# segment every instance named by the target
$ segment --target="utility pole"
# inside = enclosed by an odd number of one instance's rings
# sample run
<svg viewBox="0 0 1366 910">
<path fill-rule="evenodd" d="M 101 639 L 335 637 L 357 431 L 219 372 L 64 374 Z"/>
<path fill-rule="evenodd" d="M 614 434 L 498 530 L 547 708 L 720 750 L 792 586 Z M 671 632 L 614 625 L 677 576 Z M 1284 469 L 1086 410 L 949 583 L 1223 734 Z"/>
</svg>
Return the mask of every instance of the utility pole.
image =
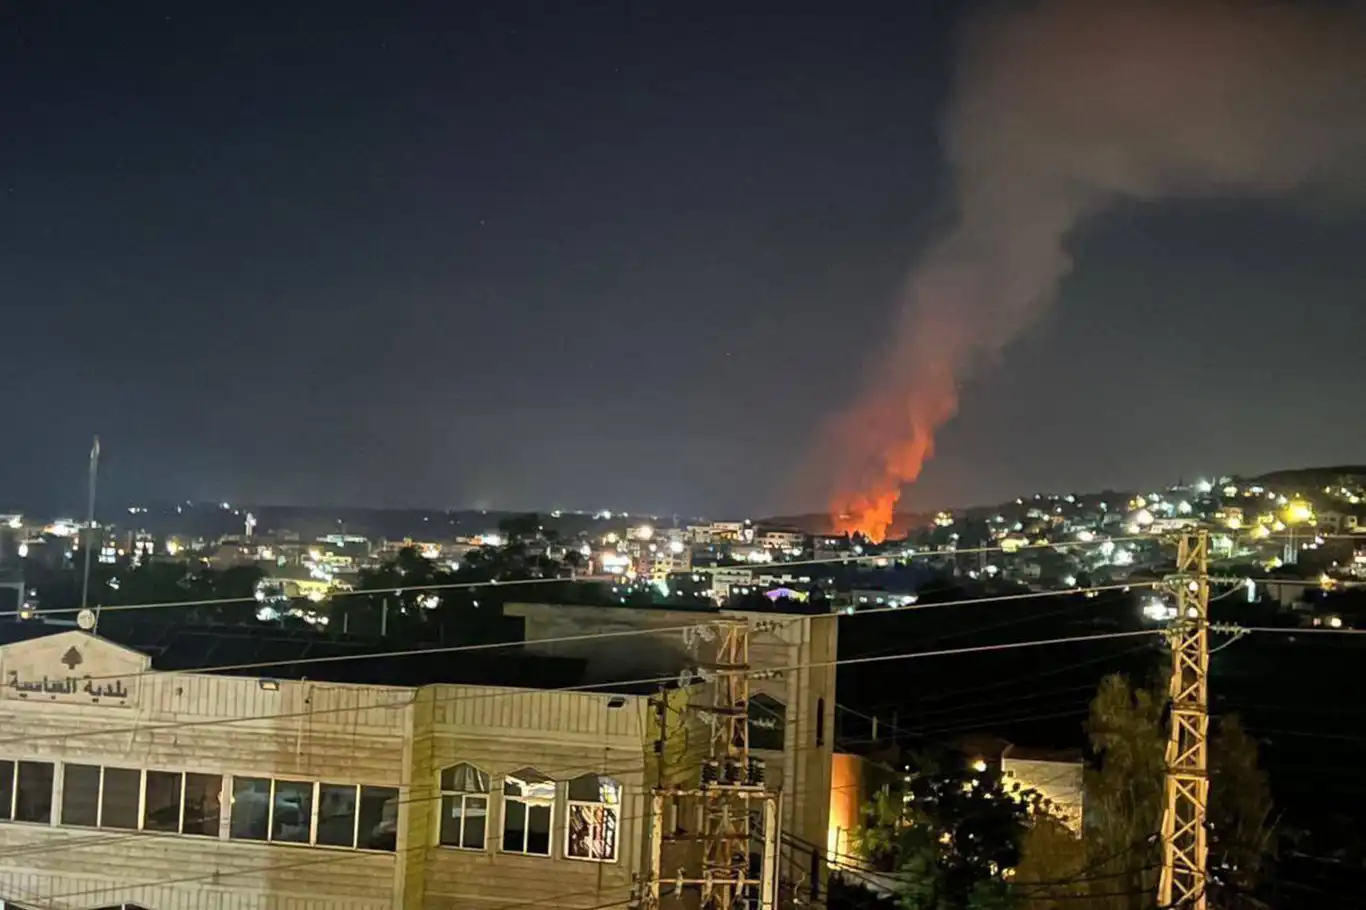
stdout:
<svg viewBox="0 0 1366 910">
<path fill-rule="evenodd" d="M 83 616 L 88 609 L 89 586 L 91 563 L 91 552 L 95 545 L 95 509 L 100 443 L 99 436 L 95 435 L 89 458 L 87 511 L 83 547 L 83 570 L 81 600 L 80 606 Z M 93 632 L 97 628 L 99 612 L 97 608 L 90 628 Z"/>
<path fill-rule="evenodd" d="M 662 778 L 652 795 L 649 857 L 643 906 L 655 910 L 663 906 L 666 887 L 675 899 L 694 889 L 703 910 L 774 910 L 776 891 L 779 794 L 765 789 L 764 764 L 749 754 L 749 647 L 750 625 L 748 619 L 725 618 L 699 637 L 716 643 L 713 660 L 699 671 L 713 683 L 714 702 L 702 709 L 711 726 L 710 745 L 697 788 L 669 787 Z M 700 868 L 679 868 L 676 874 L 665 874 L 665 844 L 695 843 Z M 758 874 L 751 872 L 750 856 L 757 835 L 762 844 Z M 696 810 L 694 831 L 686 833 L 679 828 L 692 807 Z M 755 809 L 760 810 L 761 830 L 754 830 Z"/>
<path fill-rule="evenodd" d="M 1200 530 L 1180 537 L 1175 574 L 1168 579 L 1174 586 L 1178 610 L 1169 630 L 1172 653 L 1170 687 L 1171 713 L 1169 737 L 1166 753 L 1165 802 L 1162 818 L 1162 862 L 1157 905 L 1164 910 L 1206 910 L 1207 890 L 1208 726 L 1209 606 L 1208 531 Z"/>
</svg>

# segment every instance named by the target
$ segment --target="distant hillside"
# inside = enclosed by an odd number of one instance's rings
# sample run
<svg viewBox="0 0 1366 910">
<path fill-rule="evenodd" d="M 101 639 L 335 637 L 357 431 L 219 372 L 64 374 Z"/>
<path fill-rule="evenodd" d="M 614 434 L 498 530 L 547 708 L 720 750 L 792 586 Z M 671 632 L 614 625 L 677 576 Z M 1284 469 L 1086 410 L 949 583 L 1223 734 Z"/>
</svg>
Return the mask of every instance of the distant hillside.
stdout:
<svg viewBox="0 0 1366 910">
<path fill-rule="evenodd" d="M 1366 465 L 1357 464 L 1277 470 L 1246 479 L 1271 488 L 1285 488 L 1293 490 L 1317 490 L 1329 485 L 1344 477 L 1366 478 Z"/>
</svg>

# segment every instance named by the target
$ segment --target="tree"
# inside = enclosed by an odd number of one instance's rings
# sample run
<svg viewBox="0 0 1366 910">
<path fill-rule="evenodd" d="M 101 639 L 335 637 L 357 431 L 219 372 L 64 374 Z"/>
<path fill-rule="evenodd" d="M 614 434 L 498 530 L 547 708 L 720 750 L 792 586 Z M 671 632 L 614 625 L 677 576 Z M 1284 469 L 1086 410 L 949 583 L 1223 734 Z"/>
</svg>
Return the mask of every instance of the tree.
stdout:
<svg viewBox="0 0 1366 910">
<path fill-rule="evenodd" d="M 1006 794 L 992 775 L 922 773 L 914 778 L 904 800 L 884 796 L 868 809 L 870 823 L 857 833 L 854 844 L 863 857 L 895 873 L 900 906 L 914 910 L 1152 910 L 1161 859 L 1159 833 L 1164 800 L 1167 694 L 1156 686 L 1134 686 L 1121 674 L 1104 678 L 1092 702 L 1086 728 L 1091 754 L 1084 776 L 1085 835 L 1080 838 L 1049 812 L 1046 804 L 1030 791 Z M 1210 897 L 1221 908 L 1253 907 L 1258 877 L 1273 847 L 1269 780 L 1259 766 L 1256 744 L 1233 715 L 1216 719 L 1210 735 Z"/>
<path fill-rule="evenodd" d="M 1069 850 L 1057 831 L 1035 824 L 1023 843 L 1021 867 L 1015 881 L 1022 906 L 1031 910 L 1146 910 L 1151 907 L 1161 861 L 1159 833 L 1164 802 L 1167 694 L 1156 686 L 1136 687 L 1121 675 L 1104 678 L 1092 702 L 1087 727 L 1092 756 L 1084 781 L 1086 822 L 1085 839 L 1074 839 L 1075 849 Z M 1211 792 L 1209 810 L 1211 871 L 1220 873 L 1210 887 L 1222 907 L 1238 907 L 1248 900 L 1272 843 L 1270 790 L 1267 776 L 1259 769 L 1256 745 L 1233 716 L 1215 722 L 1210 737 Z"/>
<path fill-rule="evenodd" d="M 506 542 L 513 542 L 537 539 L 541 535 L 542 527 L 540 516 L 535 512 L 500 519 L 497 525 L 499 531 L 504 537 Z"/>
<path fill-rule="evenodd" d="M 853 846 L 871 861 L 891 870 L 899 905 L 906 910 L 1006 910 L 1014 905 L 1008 877 L 1020 860 L 1021 842 L 1027 830 L 1030 801 L 1006 790 L 998 773 L 968 769 L 943 772 L 928 770 L 913 776 L 904 795 L 884 794 L 868 809 L 869 823 L 854 832 Z"/>
<path fill-rule="evenodd" d="M 1093 897 L 1087 904 L 1099 910 L 1125 910 L 1149 905 L 1157 886 L 1157 871 L 1161 856 L 1156 836 L 1160 826 L 1164 787 L 1166 735 L 1163 721 L 1168 696 L 1154 687 L 1132 687 L 1124 676 L 1114 675 L 1104 678 L 1092 702 L 1086 728 L 1092 752 L 1092 764 L 1085 772 L 1084 798 L 1087 821 L 1085 886 Z"/>
</svg>

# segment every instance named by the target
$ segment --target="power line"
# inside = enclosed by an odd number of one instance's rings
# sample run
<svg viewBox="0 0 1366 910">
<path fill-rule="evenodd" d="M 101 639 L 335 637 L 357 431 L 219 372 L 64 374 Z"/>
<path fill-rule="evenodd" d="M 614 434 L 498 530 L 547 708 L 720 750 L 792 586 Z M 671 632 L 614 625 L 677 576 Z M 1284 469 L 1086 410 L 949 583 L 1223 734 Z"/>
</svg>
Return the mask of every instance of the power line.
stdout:
<svg viewBox="0 0 1366 910">
<path fill-rule="evenodd" d="M 691 624 L 660 628 L 588 633 L 554 638 L 402 649 L 388 651 L 309 657 L 170 670 L 151 669 L 139 672 L 88 677 L 93 681 L 190 674 L 212 674 L 363 660 L 379 660 L 424 655 L 448 654 L 631 636 L 639 636 L 682 631 L 711 623 L 705 618 L 723 615 L 724 611 L 719 611 L 699 613 L 699 621 Z M 1048 591 L 981 597 L 930 605 L 892 608 L 900 612 L 912 612 L 922 609 L 962 606 L 1052 597 L 1130 587 L 1126 585 L 1073 589 L 1064 592 Z M 822 617 L 838 619 L 887 612 L 887 609 L 876 608 L 852 613 L 773 614 L 775 623 L 789 625 Z M 750 611 L 737 610 L 730 612 L 745 613 Z"/>
<path fill-rule="evenodd" d="M 406 707 L 415 703 L 419 692 L 415 689 L 407 697 L 386 703 L 281 713 L 259 716 L 243 716 L 184 721 L 165 724 L 142 724 L 126 727 L 18 737 L 0 740 L 0 747 L 10 743 L 76 739 L 130 733 L 150 733 L 165 730 L 219 726 L 242 723 L 274 721 L 298 717 L 316 717 L 324 714 Z M 1120 632 L 1001 643 L 861 658 L 837 659 L 804 663 L 790 666 L 749 671 L 750 677 L 761 677 L 809 669 L 867 663 L 949 656 L 1154 635 L 1158 633 L 1152 629 L 1134 632 Z M 543 689 L 521 689 L 459 694 L 445 701 L 495 697 L 511 697 L 559 692 L 589 692 L 655 684 L 678 682 L 679 676 L 672 675 Z"/>
</svg>

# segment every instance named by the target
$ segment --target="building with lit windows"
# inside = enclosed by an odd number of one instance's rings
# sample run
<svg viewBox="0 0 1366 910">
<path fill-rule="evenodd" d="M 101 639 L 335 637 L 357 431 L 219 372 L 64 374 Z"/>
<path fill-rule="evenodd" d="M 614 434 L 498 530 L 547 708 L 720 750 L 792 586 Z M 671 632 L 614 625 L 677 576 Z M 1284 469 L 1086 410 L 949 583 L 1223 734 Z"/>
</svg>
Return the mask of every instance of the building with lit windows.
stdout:
<svg viewBox="0 0 1366 910">
<path fill-rule="evenodd" d="M 751 636 L 749 655 L 755 678 L 750 685 L 749 735 L 752 752 L 766 762 L 769 787 L 782 791 L 778 866 L 779 888 L 819 902 L 826 876 L 825 851 L 829 827 L 836 680 L 837 616 L 814 606 L 809 612 L 748 612 L 722 609 L 607 607 L 520 603 L 504 606 L 505 615 L 522 617 L 527 650 L 547 656 L 572 657 L 587 660 L 586 677 L 589 681 L 674 676 L 699 662 L 677 629 L 692 622 L 709 622 L 722 617 L 747 619 L 753 625 L 770 622 L 771 628 Z M 623 640 L 580 638 L 595 632 L 621 633 L 626 630 L 643 633 Z"/>
<path fill-rule="evenodd" d="M 622 690 L 564 691 L 584 680 L 585 661 L 523 654 L 426 654 L 377 661 L 328 639 L 281 634 L 236 647 L 230 637 L 160 631 L 132 648 L 76 630 L 56 631 L 37 621 L 0 626 L 0 899 L 7 910 L 86 910 L 131 905 L 149 910 L 457 910 L 504 910 L 511 905 L 587 908 L 627 903 L 643 863 L 649 789 L 659 769 L 657 712 L 644 693 Z"/>
</svg>

